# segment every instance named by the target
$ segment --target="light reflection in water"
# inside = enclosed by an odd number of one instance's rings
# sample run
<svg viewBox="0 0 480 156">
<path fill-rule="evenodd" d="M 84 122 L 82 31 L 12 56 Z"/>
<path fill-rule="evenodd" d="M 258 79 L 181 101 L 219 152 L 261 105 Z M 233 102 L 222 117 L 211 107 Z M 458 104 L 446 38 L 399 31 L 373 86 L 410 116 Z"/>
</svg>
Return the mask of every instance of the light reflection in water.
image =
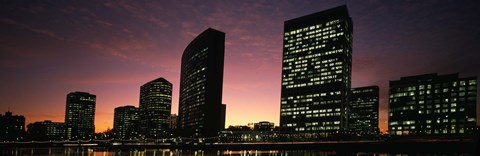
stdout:
<svg viewBox="0 0 480 156">
<path fill-rule="evenodd" d="M 52 147 L 48 148 L 24 148 L 0 149 L 0 155 L 23 156 L 99 156 L 295 156 L 299 155 L 306 156 L 321 156 L 344 155 L 371 156 L 382 156 L 393 155 L 397 156 L 420 155 L 474 155 L 469 153 L 446 153 L 442 154 L 434 153 L 370 153 L 363 152 L 351 153 L 344 153 L 336 151 L 305 150 L 289 150 L 285 151 L 279 150 L 217 150 L 181 150 L 159 149 L 117 149 L 101 148 L 79 147 Z"/>
</svg>

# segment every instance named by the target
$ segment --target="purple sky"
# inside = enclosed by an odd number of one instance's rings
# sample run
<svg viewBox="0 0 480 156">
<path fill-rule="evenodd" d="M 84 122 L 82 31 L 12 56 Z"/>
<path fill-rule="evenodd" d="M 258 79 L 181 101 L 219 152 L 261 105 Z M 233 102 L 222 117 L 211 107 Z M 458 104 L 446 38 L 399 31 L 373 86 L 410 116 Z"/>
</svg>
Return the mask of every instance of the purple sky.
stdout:
<svg viewBox="0 0 480 156">
<path fill-rule="evenodd" d="M 480 34 L 480 1 L 446 1 L 442 0 L 422 1 L 333 1 L 329 0 L 299 1 L 261 0 L 193 1 L 108 1 L 1 1 L 0 8 L 0 112 L 5 112 L 9 108 L 15 114 L 24 114 L 28 123 L 43 120 L 64 121 L 66 95 L 73 91 L 84 91 L 97 95 L 96 130 L 101 131 L 113 126 L 113 108 L 128 105 L 138 106 L 139 86 L 158 77 L 164 77 L 174 84 L 172 113 L 178 112 L 178 94 L 180 71 L 180 59 L 184 49 L 193 38 L 210 26 L 226 33 L 225 63 L 223 102 L 227 104 L 227 125 L 239 125 L 266 120 L 279 123 L 283 21 L 341 5 L 346 3 L 354 23 L 353 68 L 353 87 L 379 85 L 381 90 L 380 126 L 385 131 L 388 87 L 389 80 L 396 80 L 403 76 L 430 73 L 448 74 L 459 72 L 461 77 L 480 75 L 480 56 L 478 38 Z"/>
</svg>

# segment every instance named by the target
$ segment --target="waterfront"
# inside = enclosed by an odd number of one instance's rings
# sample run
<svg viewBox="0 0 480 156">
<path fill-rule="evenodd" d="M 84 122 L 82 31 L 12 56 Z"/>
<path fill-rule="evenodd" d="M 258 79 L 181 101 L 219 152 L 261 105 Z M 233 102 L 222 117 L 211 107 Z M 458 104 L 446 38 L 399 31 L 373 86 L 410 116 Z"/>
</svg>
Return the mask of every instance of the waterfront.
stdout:
<svg viewBox="0 0 480 156">
<path fill-rule="evenodd" d="M 224 143 L 202 144 L 183 144 L 179 145 L 171 144 L 121 144 L 117 143 L 113 144 L 97 144 L 93 143 L 77 144 L 65 143 L 61 144 L 33 143 L 6 143 L 0 144 L 0 155 L 4 156 L 24 156 L 28 155 L 35 156 L 55 156 L 59 155 L 76 156 L 80 155 L 111 156 L 117 155 L 122 156 L 191 156 L 189 155 L 198 156 L 222 155 L 235 156 L 293 156 L 297 155 L 316 156 L 345 155 L 393 155 L 397 156 L 420 155 L 470 155 L 474 156 L 478 155 L 478 140 L 459 141 L 457 140 L 429 140 L 427 141 L 415 140 L 401 141 L 340 141 L 318 142 L 281 142 L 259 143 Z"/>
<path fill-rule="evenodd" d="M 408 155 L 468 155 L 475 155 L 475 153 L 463 152 L 464 151 L 452 152 L 436 152 L 434 148 L 429 152 L 363 152 L 359 151 L 355 152 L 351 152 L 351 150 L 344 151 L 338 150 L 196 150 L 166 149 L 115 149 L 91 147 L 51 147 L 47 148 L 17 148 L 1 149 L 1 155 L 22 156 L 30 155 L 33 156 L 61 156 L 59 155 L 72 156 L 84 155 L 93 156 L 169 156 L 207 156 L 216 155 L 239 156 L 293 156 L 297 155 L 310 156 L 319 156 L 342 155 L 358 155 L 362 156 L 371 155 L 377 155 L 381 156 L 385 155 L 399 155 L 403 156 Z"/>
</svg>

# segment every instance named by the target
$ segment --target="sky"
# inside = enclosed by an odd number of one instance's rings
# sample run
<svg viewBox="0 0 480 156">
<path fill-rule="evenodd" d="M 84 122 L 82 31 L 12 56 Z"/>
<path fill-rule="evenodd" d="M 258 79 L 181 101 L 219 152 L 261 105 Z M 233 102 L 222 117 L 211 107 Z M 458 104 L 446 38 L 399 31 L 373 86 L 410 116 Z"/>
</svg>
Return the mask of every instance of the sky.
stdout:
<svg viewBox="0 0 480 156">
<path fill-rule="evenodd" d="M 346 4 L 353 21 L 353 62 L 352 87 L 380 85 L 380 127 L 384 132 L 387 127 L 388 83 L 401 77 L 430 73 L 448 74 L 459 73 L 461 77 L 480 76 L 480 45 L 477 40 L 480 35 L 480 1 L 474 0 L 428 0 L 416 1 L 346 0 L 342 1 L 324 0 L 300 1 L 276 0 L 258 0 L 198 1 L 194 0 L 170 1 L 128 1 L 124 0 L 110 1 L 13 1 L 0 1 L 0 113 L 9 111 L 26 116 L 26 123 L 47 120 L 64 122 L 66 96 L 69 92 L 82 91 L 97 95 L 95 118 L 95 131 L 100 132 L 113 127 L 113 108 L 126 105 L 138 106 L 140 85 L 162 76 L 173 84 L 172 113 L 178 113 L 178 103 L 181 56 L 185 47 L 200 33 L 210 27 L 226 33 L 224 74 L 223 103 L 227 104 L 226 125 L 242 125 L 262 121 L 270 121 L 278 125 L 280 113 L 281 65 L 284 21 Z M 477 113 L 480 108 L 477 103 Z"/>
</svg>

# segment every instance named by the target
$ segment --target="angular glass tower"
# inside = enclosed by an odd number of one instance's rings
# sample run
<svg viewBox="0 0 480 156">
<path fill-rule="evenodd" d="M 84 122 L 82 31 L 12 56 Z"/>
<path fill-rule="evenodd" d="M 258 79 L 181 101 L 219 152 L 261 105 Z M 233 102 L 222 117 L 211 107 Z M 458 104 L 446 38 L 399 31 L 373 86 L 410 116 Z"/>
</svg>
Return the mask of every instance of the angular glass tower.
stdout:
<svg viewBox="0 0 480 156">
<path fill-rule="evenodd" d="M 309 134 L 320 137 L 326 137 L 340 133 L 347 128 L 348 112 L 348 99 L 350 91 L 351 83 L 352 51 L 352 21 L 348 13 L 347 7 L 344 5 L 338 7 L 286 21 L 284 24 L 284 39 L 282 71 L 281 104 L 280 127 L 283 132 Z"/>
<path fill-rule="evenodd" d="M 67 95 L 66 110 L 65 117 L 66 139 L 73 140 L 77 140 L 94 139 L 94 131 L 95 129 L 94 124 L 94 120 L 96 100 L 96 95 L 84 92 L 72 92 Z"/>
<path fill-rule="evenodd" d="M 146 138 L 159 138 L 167 136 L 168 124 L 168 119 L 171 113 L 172 89 L 172 83 L 161 77 L 151 81 L 141 86 L 140 91 L 140 102 L 139 106 L 140 112 L 140 120 L 141 124 L 140 129 L 140 133 Z"/>
<path fill-rule="evenodd" d="M 350 101 L 349 128 L 349 130 L 356 134 L 365 135 L 374 135 L 379 133 L 378 124 L 379 116 L 378 118 L 379 110 L 379 86 L 369 86 L 367 87 L 352 88 L 352 91 Z"/>
<path fill-rule="evenodd" d="M 425 135 L 429 136 L 436 135 L 462 135 L 472 133 L 476 126 L 477 81 L 477 77 L 459 78 L 458 73 L 446 75 L 429 74 L 405 77 L 400 78 L 400 80 L 390 81 L 388 119 L 388 127 L 390 135 Z"/>
<path fill-rule="evenodd" d="M 140 126 L 139 121 L 139 109 L 133 106 L 121 106 L 123 107 L 118 107 L 114 109 L 114 125 L 113 129 L 115 130 L 115 138 L 120 139 L 133 139 L 137 137 L 138 137 L 138 126 Z"/>
<path fill-rule="evenodd" d="M 220 130 L 224 129 L 225 119 L 225 106 L 222 106 L 223 69 L 224 67 L 224 53 L 225 33 L 211 28 L 208 28 L 194 39 L 186 48 L 182 56 L 181 71 L 180 93 L 178 122 L 179 126 L 177 128 L 181 129 L 183 136 L 201 137 L 216 136 Z"/>
</svg>

